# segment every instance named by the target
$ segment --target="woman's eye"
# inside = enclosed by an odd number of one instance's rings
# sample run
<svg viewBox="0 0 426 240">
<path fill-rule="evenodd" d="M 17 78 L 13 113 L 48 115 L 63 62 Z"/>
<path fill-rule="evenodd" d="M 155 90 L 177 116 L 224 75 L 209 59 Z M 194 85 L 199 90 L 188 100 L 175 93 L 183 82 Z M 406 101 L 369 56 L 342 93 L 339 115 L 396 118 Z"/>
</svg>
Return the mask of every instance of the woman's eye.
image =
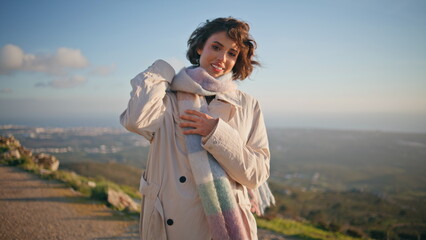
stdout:
<svg viewBox="0 0 426 240">
<path fill-rule="evenodd" d="M 220 50 L 219 46 L 215 45 L 213 45 L 212 48 L 214 50 Z"/>
<path fill-rule="evenodd" d="M 237 55 L 237 54 L 233 52 L 229 52 L 229 55 L 232 57 L 236 57 Z"/>
</svg>

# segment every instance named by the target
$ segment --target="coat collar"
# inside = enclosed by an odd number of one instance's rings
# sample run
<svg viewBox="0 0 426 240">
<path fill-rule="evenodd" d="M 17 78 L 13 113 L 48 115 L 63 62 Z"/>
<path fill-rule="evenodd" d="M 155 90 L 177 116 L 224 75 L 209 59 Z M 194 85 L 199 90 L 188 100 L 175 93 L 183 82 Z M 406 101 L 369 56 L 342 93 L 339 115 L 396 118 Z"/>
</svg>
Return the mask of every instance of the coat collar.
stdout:
<svg viewBox="0 0 426 240">
<path fill-rule="evenodd" d="M 238 90 L 235 90 L 231 91 L 219 93 L 216 94 L 216 99 L 224 101 L 229 103 L 237 107 L 241 107 L 242 103 L 241 102 L 241 98 L 239 97 L 239 93 L 240 94 Z"/>
</svg>

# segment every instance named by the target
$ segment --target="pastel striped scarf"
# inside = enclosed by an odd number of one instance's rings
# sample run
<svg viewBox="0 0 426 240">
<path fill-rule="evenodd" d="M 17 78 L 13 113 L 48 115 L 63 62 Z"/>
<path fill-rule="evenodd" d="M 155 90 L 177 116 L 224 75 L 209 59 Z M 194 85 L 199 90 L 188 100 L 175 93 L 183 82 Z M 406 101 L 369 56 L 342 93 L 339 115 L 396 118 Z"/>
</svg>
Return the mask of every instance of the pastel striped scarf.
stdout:
<svg viewBox="0 0 426 240">
<path fill-rule="evenodd" d="M 191 169 L 197 185 L 197 189 L 207 218 L 212 236 L 213 240 L 240 239 L 248 239 L 247 235 L 247 231 L 244 227 L 240 209 L 233 194 L 230 182 L 226 173 L 218 163 L 216 159 L 201 146 L 201 136 L 196 134 L 186 135 L 186 144 L 188 157 Z M 233 90 L 236 86 L 232 79 L 232 73 L 227 74 L 217 79 L 213 78 L 201 68 L 192 68 L 182 69 L 172 82 L 171 89 L 177 92 L 178 106 L 180 114 L 184 114 L 184 110 L 191 109 L 196 110 L 208 114 L 208 105 L 204 97 L 214 95 L 218 92 Z M 252 195 L 254 200 L 261 201 L 258 189 Z M 266 188 L 269 189 L 266 184 Z"/>
</svg>

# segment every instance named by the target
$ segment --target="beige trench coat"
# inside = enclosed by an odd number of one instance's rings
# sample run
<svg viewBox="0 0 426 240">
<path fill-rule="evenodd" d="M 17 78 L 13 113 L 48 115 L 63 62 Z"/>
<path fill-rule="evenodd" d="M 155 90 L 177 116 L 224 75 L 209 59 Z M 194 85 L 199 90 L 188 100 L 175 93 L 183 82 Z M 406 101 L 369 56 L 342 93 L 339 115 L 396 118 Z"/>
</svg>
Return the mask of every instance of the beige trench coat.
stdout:
<svg viewBox="0 0 426 240">
<path fill-rule="evenodd" d="M 178 112 L 176 94 L 168 90 L 175 74 L 174 69 L 166 62 L 158 59 L 154 64 L 131 80 L 132 90 L 127 109 L 120 116 L 121 123 L 127 130 L 142 135 L 151 142 L 150 151 L 146 170 L 140 180 L 140 190 L 144 197 L 141 218 L 141 239 L 148 240 L 174 239 L 179 240 L 206 240 L 212 238 L 191 171 L 186 152 L 185 138 L 179 125 L 181 121 Z M 269 162 L 270 156 L 265 125 L 262 114 L 257 101 L 250 96 L 237 90 L 223 94 L 217 94 L 208 107 L 211 116 L 219 118 L 218 124 L 209 136 L 203 138 L 203 147 L 214 156 L 230 177 L 234 194 L 242 213 L 244 223 L 251 239 L 257 239 L 257 227 L 254 217 L 250 211 L 251 206 L 248 196 L 247 188 L 255 188 L 266 181 L 269 176 Z"/>
</svg>

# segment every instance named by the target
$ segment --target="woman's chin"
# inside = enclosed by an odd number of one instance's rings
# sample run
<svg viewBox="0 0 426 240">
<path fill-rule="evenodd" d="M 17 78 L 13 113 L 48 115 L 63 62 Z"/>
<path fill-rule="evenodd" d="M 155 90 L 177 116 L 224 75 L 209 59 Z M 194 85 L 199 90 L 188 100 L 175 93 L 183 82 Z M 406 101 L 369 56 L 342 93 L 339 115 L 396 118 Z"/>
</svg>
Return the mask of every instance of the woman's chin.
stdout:
<svg viewBox="0 0 426 240">
<path fill-rule="evenodd" d="M 220 73 L 216 72 L 210 72 L 209 70 L 208 74 L 213 77 L 216 78 L 217 78 L 223 75 L 223 74 L 221 71 Z"/>
</svg>

